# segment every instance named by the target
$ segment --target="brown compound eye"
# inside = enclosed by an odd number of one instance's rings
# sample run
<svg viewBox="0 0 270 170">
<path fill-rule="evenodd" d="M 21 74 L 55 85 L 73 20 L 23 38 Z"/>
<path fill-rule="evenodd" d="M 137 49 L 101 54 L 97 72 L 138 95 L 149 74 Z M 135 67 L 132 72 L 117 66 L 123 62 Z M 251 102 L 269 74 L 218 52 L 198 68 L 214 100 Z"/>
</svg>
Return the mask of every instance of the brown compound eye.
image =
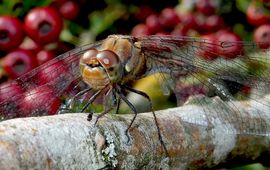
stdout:
<svg viewBox="0 0 270 170">
<path fill-rule="evenodd" d="M 96 59 L 96 55 L 98 54 L 98 51 L 96 49 L 90 49 L 84 53 L 81 58 L 81 62 L 84 63 L 91 63 L 91 62 L 95 57 Z"/>
<path fill-rule="evenodd" d="M 103 67 L 108 68 L 110 68 L 111 71 L 111 67 L 112 68 L 119 65 L 119 57 L 112 51 L 108 50 L 104 50 L 104 51 L 99 52 L 96 56 L 99 61 L 103 66 Z"/>
</svg>

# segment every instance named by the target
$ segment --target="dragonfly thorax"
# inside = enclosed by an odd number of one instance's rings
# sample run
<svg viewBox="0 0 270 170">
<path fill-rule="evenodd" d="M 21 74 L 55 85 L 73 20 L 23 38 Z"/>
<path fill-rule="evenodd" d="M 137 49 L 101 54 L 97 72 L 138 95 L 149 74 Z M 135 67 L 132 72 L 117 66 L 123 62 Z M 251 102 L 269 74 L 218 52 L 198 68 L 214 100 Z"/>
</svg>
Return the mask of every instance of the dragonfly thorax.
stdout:
<svg viewBox="0 0 270 170">
<path fill-rule="evenodd" d="M 105 50 L 99 51 L 95 49 L 89 49 L 89 50 L 85 52 L 82 56 L 80 60 L 80 70 L 82 78 L 88 85 L 94 89 L 101 89 L 107 86 L 107 85 L 115 83 L 119 81 L 122 77 L 123 69 L 121 63 L 117 54 L 110 50 Z"/>
</svg>

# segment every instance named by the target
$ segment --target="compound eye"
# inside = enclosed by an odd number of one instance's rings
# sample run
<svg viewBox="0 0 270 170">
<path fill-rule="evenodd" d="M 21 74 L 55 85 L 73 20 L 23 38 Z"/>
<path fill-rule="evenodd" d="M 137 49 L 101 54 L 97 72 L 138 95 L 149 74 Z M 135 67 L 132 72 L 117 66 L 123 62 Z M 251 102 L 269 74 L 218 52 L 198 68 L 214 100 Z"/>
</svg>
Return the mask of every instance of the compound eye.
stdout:
<svg viewBox="0 0 270 170">
<path fill-rule="evenodd" d="M 93 58 L 95 58 L 98 53 L 99 52 L 95 49 L 90 49 L 84 53 L 81 58 L 81 62 L 86 63 L 92 62 L 90 61 L 93 60 Z"/>
<path fill-rule="evenodd" d="M 100 63 L 106 68 L 111 68 L 117 66 L 119 63 L 119 58 L 117 54 L 116 54 L 112 51 L 108 50 L 104 50 L 104 51 L 99 52 L 96 56 Z"/>
</svg>

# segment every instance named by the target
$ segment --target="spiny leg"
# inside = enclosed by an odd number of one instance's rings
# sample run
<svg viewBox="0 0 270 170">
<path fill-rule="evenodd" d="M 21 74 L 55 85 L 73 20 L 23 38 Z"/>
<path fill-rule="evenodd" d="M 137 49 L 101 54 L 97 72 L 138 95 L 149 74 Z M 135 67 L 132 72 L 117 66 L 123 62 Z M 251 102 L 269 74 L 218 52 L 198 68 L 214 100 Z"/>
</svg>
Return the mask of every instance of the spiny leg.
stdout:
<svg viewBox="0 0 270 170">
<path fill-rule="evenodd" d="M 116 103 L 117 101 L 116 105 L 116 109 L 115 114 L 118 114 L 119 112 L 120 104 L 121 100 L 120 97 L 118 97 Z M 115 93 L 114 94 L 115 96 Z M 116 96 L 115 97 L 116 99 Z"/>
<path fill-rule="evenodd" d="M 90 91 L 91 90 L 93 89 L 90 87 L 88 88 L 83 90 L 77 93 L 73 98 L 76 98 Z"/>
<path fill-rule="evenodd" d="M 132 92 L 140 95 L 144 97 L 149 101 L 149 106 L 150 104 L 151 109 L 154 119 L 157 129 L 158 133 L 158 136 L 161 144 L 165 151 L 166 155 L 168 155 L 168 152 L 162 137 L 161 134 L 159 126 L 156 115 L 154 111 L 153 105 L 151 100 L 149 96 L 145 93 L 141 91 L 134 89 L 131 88 L 127 86 L 122 86 L 123 88 Z"/>
<path fill-rule="evenodd" d="M 91 96 L 91 97 L 85 106 L 82 108 L 81 112 L 83 112 L 87 109 L 86 108 L 90 107 L 89 106 L 96 98 L 100 93 L 102 90 L 98 90 L 95 94 Z M 88 115 L 87 120 L 90 121 L 92 120 L 92 116 L 93 114 L 91 111 Z"/>
<path fill-rule="evenodd" d="M 93 88 L 90 87 L 81 91 L 76 94 L 72 98 L 68 100 L 66 106 L 63 110 L 64 111 L 70 111 L 71 110 L 73 105 L 74 105 L 74 100 L 78 97 L 88 92 Z"/>
<path fill-rule="evenodd" d="M 112 98 L 113 102 L 111 106 L 109 108 L 105 108 L 105 110 L 97 116 L 95 123 L 95 126 L 98 121 L 99 119 L 100 118 L 105 115 L 105 114 L 109 112 L 114 108 L 117 103 L 115 102 L 117 102 L 116 99 L 116 95 L 114 90 L 112 90 Z M 106 96 L 110 95 L 108 94 L 108 92 Z M 106 107 L 107 107 L 106 103 L 105 106 Z"/>
<path fill-rule="evenodd" d="M 86 93 L 90 91 L 91 90 L 93 89 L 90 87 L 88 88 L 83 90 L 79 92 L 74 96 L 72 97 L 71 102 L 73 102 L 77 97 L 81 96 Z M 71 104 L 72 103 L 68 104 L 71 105 Z"/>
<path fill-rule="evenodd" d="M 95 125 L 96 125 L 99 119 L 103 116 L 109 112 L 113 109 L 112 105 L 110 108 L 106 109 L 101 113 L 97 116 L 95 123 Z"/>
<path fill-rule="evenodd" d="M 126 96 L 123 95 L 122 91 L 118 91 L 118 89 L 116 92 L 119 96 L 131 109 L 134 113 L 135 114 L 130 123 L 128 127 L 125 132 L 126 137 L 127 135 L 128 141 L 127 140 L 128 144 L 130 142 L 130 138 L 128 134 L 128 132 L 137 116 L 138 112 L 137 114 L 136 108 L 131 104 L 133 103 L 130 103 L 126 97 Z"/>
<path fill-rule="evenodd" d="M 116 97 L 116 90 L 114 89 L 112 89 L 112 91 L 113 105 L 114 109 L 116 105 L 116 109 L 115 114 L 118 114 L 119 112 L 121 98 L 120 97 Z"/>
</svg>

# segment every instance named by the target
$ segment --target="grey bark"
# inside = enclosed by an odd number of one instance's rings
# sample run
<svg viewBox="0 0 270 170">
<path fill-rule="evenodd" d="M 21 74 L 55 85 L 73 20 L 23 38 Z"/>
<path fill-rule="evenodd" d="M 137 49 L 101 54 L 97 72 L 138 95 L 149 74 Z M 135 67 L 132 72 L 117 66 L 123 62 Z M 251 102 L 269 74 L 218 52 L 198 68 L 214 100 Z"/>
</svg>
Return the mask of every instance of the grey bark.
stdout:
<svg viewBox="0 0 270 170">
<path fill-rule="evenodd" d="M 238 108 L 237 111 L 230 109 L 219 98 L 215 98 L 211 103 L 203 108 L 192 104 L 181 107 L 159 111 L 156 112 L 163 139 L 169 152 L 169 157 L 166 156 L 157 136 L 157 131 L 151 113 L 145 113 L 139 114 L 130 130 L 131 141 L 127 144 L 127 138 L 125 132 L 133 116 L 132 114 L 119 115 L 111 114 L 107 114 L 99 120 L 95 127 L 94 123 L 96 115 L 91 122 L 87 122 L 87 114 L 80 113 L 51 116 L 24 118 L 20 118 L 0 122 L 0 169 L 98 169 L 109 165 L 114 166 L 118 169 L 187 169 L 214 168 L 240 163 L 260 161 L 262 157 L 269 160 L 270 146 L 270 123 L 269 108 L 262 105 L 254 104 L 256 100 L 244 102 L 234 102 L 233 105 Z M 260 99 L 261 101 L 270 103 L 269 98 Z"/>
</svg>

